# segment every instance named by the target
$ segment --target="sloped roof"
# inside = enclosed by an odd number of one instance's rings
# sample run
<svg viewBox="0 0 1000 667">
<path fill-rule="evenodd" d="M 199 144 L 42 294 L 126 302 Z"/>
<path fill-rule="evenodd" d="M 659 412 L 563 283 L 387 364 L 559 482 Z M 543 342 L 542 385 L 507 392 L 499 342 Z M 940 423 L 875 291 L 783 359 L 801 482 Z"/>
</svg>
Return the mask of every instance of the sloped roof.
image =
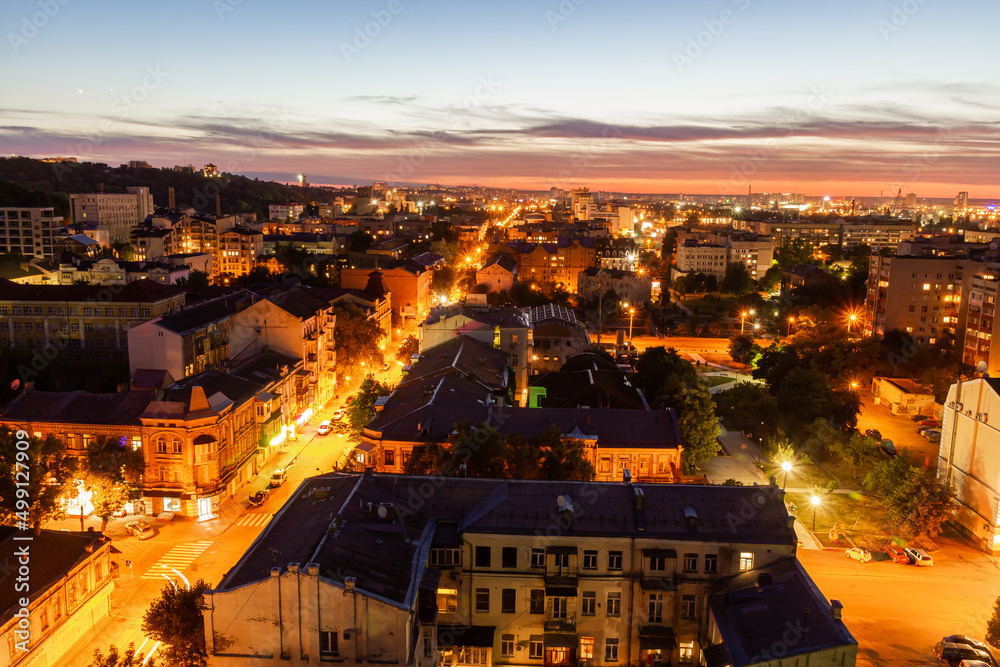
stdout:
<svg viewBox="0 0 1000 667">
<path fill-rule="evenodd" d="M 97 393 L 81 391 L 70 391 L 66 392 L 29 390 L 20 392 L 1 413 L 5 421 L 21 421 L 82 424 L 139 425 L 139 417 L 146 409 L 153 397 L 152 391 L 136 390 L 119 393 Z"/>
<path fill-rule="evenodd" d="M 0 299 L 30 301 L 67 301 L 74 302 L 94 300 L 117 302 L 156 302 L 186 292 L 183 288 L 144 279 L 131 282 L 113 291 L 104 286 L 92 285 L 42 285 L 20 284 L 0 278 Z"/>
</svg>

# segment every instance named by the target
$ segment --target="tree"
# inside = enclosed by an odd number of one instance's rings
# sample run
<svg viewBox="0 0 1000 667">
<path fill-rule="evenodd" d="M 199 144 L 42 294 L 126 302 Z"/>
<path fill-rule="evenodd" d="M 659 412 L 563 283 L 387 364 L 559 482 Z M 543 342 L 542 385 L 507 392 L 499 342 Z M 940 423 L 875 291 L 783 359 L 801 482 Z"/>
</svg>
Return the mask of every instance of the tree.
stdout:
<svg viewBox="0 0 1000 667">
<path fill-rule="evenodd" d="M 921 474 L 913 488 L 908 500 L 908 509 L 905 526 L 911 534 L 935 537 L 940 534 L 942 525 L 954 512 L 955 503 L 953 489 L 942 485 L 930 471 L 917 467 Z"/>
<path fill-rule="evenodd" d="M 754 281 L 744 263 L 739 261 L 735 262 L 730 262 L 726 267 L 725 273 L 720 287 L 722 292 L 730 294 L 742 295 L 751 292 L 754 287 Z"/>
<path fill-rule="evenodd" d="M 31 526 L 36 536 L 40 533 L 43 524 L 51 520 L 62 519 L 65 515 L 61 500 L 62 495 L 69 494 L 77 467 L 76 459 L 68 454 L 64 443 L 50 434 L 45 439 L 30 436 L 24 431 L 15 432 L 3 426 L 0 430 L 0 468 L 10 472 L 0 476 L 0 523 Z"/>
<path fill-rule="evenodd" d="M 541 458 L 541 453 L 535 444 L 528 441 L 521 433 L 509 433 L 504 436 L 504 444 L 506 449 L 507 477 L 515 479 L 535 479 L 539 473 Z"/>
<path fill-rule="evenodd" d="M 142 631 L 152 639 L 162 642 L 161 655 L 167 664 L 183 667 L 202 667 L 207 665 L 203 612 L 203 592 L 209 587 L 204 580 L 199 579 L 189 588 L 181 588 L 171 584 L 165 585 L 159 597 L 153 601 L 147 609 L 142 622 Z"/>
<path fill-rule="evenodd" d="M 454 425 L 455 431 L 448 437 L 448 443 L 451 449 L 451 456 L 456 471 L 464 465 L 465 475 L 470 477 L 493 478 L 503 478 L 507 476 L 506 461 L 506 443 L 497 430 L 485 423 L 473 425 L 467 420 Z"/>
<path fill-rule="evenodd" d="M 424 442 L 414 446 L 411 451 L 411 455 L 404 467 L 405 474 L 425 475 L 434 473 L 440 470 L 444 462 L 450 458 L 451 449 L 435 442 Z"/>
<path fill-rule="evenodd" d="M 580 441 L 562 437 L 560 430 L 557 426 L 551 425 L 548 429 L 534 439 L 532 443 L 541 454 L 539 479 L 551 480 L 588 481 L 593 480 L 595 472 L 593 467 L 586 458 L 583 446 Z"/>
<path fill-rule="evenodd" d="M 372 419 L 376 415 L 375 404 L 378 397 L 391 394 L 391 389 L 388 385 L 376 381 L 372 374 L 368 374 L 362 382 L 356 395 L 347 411 L 348 423 L 353 433 L 358 436 L 363 429 Z"/>
<path fill-rule="evenodd" d="M 127 261 L 132 261 L 133 257 L 133 250 L 131 244 L 127 241 L 116 241 L 111 244 L 111 248 L 115 256 L 119 259 Z"/>
<path fill-rule="evenodd" d="M 411 363 L 412 355 L 419 352 L 419 342 L 416 337 L 412 335 L 403 340 L 396 353 L 395 358 L 400 361 L 405 365 Z"/>
<path fill-rule="evenodd" d="M 210 282 L 210 277 L 208 273 L 197 269 L 191 269 L 185 282 L 185 285 L 192 288 L 204 288 L 209 286 Z"/>
<path fill-rule="evenodd" d="M 454 270 L 447 265 L 433 271 L 431 282 L 431 288 L 433 292 L 448 295 L 455 281 L 456 275 Z"/>
<path fill-rule="evenodd" d="M 130 643 L 128 647 L 123 653 L 119 654 L 119 650 L 115 645 L 111 645 L 108 650 L 108 654 L 104 655 L 99 649 L 95 649 L 93 660 L 89 667 L 156 667 L 156 663 L 155 659 L 150 659 L 147 663 L 141 654 L 137 654 L 134 644 Z"/>
<path fill-rule="evenodd" d="M 775 250 L 774 254 L 774 258 L 776 262 L 781 268 L 786 269 L 798 265 L 810 263 L 812 256 L 812 248 L 810 244 L 807 240 L 800 238 L 793 238 L 784 242 L 782 246 Z"/>
<path fill-rule="evenodd" d="M 781 266 L 770 266 L 759 281 L 759 285 L 760 289 L 766 292 L 772 292 L 777 288 L 781 281 L 782 271 Z"/>
<path fill-rule="evenodd" d="M 749 382 L 739 382 L 729 389 L 713 395 L 718 415 L 723 418 L 728 427 L 758 438 L 763 438 L 777 429 L 776 419 L 778 415 L 777 402 L 764 386 Z"/>
<path fill-rule="evenodd" d="M 736 361 L 745 365 L 749 365 L 754 347 L 754 342 L 753 338 L 747 335 L 740 334 L 732 337 L 728 347 L 728 351 L 731 358 Z"/>
<path fill-rule="evenodd" d="M 721 484 L 724 486 L 744 486 L 744 483 L 740 481 L 735 478 L 728 478 Z"/>
<path fill-rule="evenodd" d="M 101 437 L 88 444 L 84 470 L 92 492 L 91 502 L 94 507 L 94 514 L 102 520 L 101 531 L 105 529 L 110 518 L 125 507 L 127 502 L 139 498 L 141 494 L 145 462 L 141 449 L 134 449 L 128 446 L 124 438 Z"/>
<path fill-rule="evenodd" d="M 383 365 L 383 356 L 378 343 L 383 335 L 378 323 L 370 319 L 352 303 L 340 302 L 334 305 L 336 320 L 334 335 L 337 354 L 337 363 L 340 379 L 349 376 L 359 368 L 374 368 Z"/>
<path fill-rule="evenodd" d="M 682 462 L 685 472 L 691 473 L 696 465 L 711 459 L 718 455 L 720 448 L 718 440 L 720 430 L 714 410 L 715 405 L 708 389 L 704 387 L 688 387 L 684 389 L 683 401 L 676 407 L 682 444 Z"/>
<path fill-rule="evenodd" d="M 364 252 L 368 250 L 374 242 L 373 237 L 365 231 L 359 230 L 352 233 L 348 236 L 347 243 L 349 251 L 354 252 Z"/>
<path fill-rule="evenodd" d="M 841 437 L 833 441 L 832 446 L 833 453 L 852 466 L 852 477 L 857 480 L 857 467 L 875 458 L 879 450 L 879 445 L 871 438 L 856 432 L 849 437 Z"/>
<path fill-rule="evenodd" d="M 992 614 L 990 618 L 987 622 L 987 627 L 985 639 L 989 644 L 1000 649 L 1000 596 L 995 601 Z"/>
</svg>

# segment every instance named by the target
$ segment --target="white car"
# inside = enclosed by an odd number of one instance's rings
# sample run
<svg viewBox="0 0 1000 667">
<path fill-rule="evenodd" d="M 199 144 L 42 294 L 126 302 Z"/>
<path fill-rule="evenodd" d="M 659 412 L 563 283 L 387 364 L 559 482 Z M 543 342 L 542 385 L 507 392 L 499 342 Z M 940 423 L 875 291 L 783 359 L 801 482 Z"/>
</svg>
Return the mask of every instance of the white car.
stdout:
<svg viewBox="0 0 1000 667">
<path fill-rule="evenodd" d="M 143 520 L 139 520 L 128 523 L 125 527 L 125 531 L 141 540 L 152 538 L 156 533 L 154 528 Z"/>
<path fill-rule="evenodd" d="M 872 554 L 867 550 L 859 547 L 855 547 L 850 549 L 846 550 L 845 555 L 862 563 L 868 563 L 872 558 Z"/>
<path fill-rule="evenodd" d="M 316 432 L 320 435 L 325 435 L 329 433 L 332 429 L 331 425 L 331 421 L 327 420 L 321 422 Z"/>
<path fill-rule="evenodd" d="M 274 488 L 279 487 L 285 482 L 287 477 L 287 473 L 285 469 L 278 469 L 273 472 L 270 478 L 270 486 Z"/>
<path fill-rule="evenodd" d="M 344 410 L 342 409 L 337 409 L 333 415 L 333 419 L 334 421 L 338 421 L 342 419 L 344 415 Z"/>
</svg>

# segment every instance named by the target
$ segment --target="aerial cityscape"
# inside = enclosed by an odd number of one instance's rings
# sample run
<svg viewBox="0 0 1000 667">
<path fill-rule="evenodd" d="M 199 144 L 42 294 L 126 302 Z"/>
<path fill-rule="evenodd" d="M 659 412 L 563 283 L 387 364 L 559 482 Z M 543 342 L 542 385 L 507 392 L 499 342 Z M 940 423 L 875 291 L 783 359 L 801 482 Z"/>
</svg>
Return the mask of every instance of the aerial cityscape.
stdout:
<svg viewBox="0 0 1000 667">
<path fill-rule="evenodd" d="M 178 0 L 171 3 L 10 0 L 0 10 L 6 41 L 0 150 L 0 628 L 0 667 L 254 667 L 340 663 L 418 667 L 837 667 L 917 665 L 1000 667 L 1000 344 L 1000 317 L 1000 159 L 993 31 L 1000 5 L 980 0 L 849 0 L 828 6 L 787 0 L 451 2 Z"/>
</svg>

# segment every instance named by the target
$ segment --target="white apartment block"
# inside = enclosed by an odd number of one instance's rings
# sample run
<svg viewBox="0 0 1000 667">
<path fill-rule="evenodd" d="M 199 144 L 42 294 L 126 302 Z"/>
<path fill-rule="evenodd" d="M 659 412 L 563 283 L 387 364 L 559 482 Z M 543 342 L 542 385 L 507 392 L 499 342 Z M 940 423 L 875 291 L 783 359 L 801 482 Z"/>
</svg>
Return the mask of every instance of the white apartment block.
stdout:
<svg viewBox="0 0 1000 667">
<path fill-rule="evenodd" d="M 0 208 L 0 253 L 19 252 L 28 258 L 53 259 L 53 232 L 63 226 L 63 217 L 54 215 L 53 207 L 20 207 L 18 208 Z"/>
<path fill-rule="evenodd" d="M 70 195 L 72 219 L 75 224 L 84 224 L 95 225 L 100 229 L 108 230 L 112 242 L 130 241 L 130 235 L 133 228 L 144 221 L 154 212 L 153 200 L 148 187 L 128 187 L 126 194 L 96 193 Z"/>
<path fill-rule="evenodd" d="M 269 220 L 297 220 L 299 216 L 304 212 L 304 205 L 295 203 L 270 204 L 268 214 Z"/>
</svg>

